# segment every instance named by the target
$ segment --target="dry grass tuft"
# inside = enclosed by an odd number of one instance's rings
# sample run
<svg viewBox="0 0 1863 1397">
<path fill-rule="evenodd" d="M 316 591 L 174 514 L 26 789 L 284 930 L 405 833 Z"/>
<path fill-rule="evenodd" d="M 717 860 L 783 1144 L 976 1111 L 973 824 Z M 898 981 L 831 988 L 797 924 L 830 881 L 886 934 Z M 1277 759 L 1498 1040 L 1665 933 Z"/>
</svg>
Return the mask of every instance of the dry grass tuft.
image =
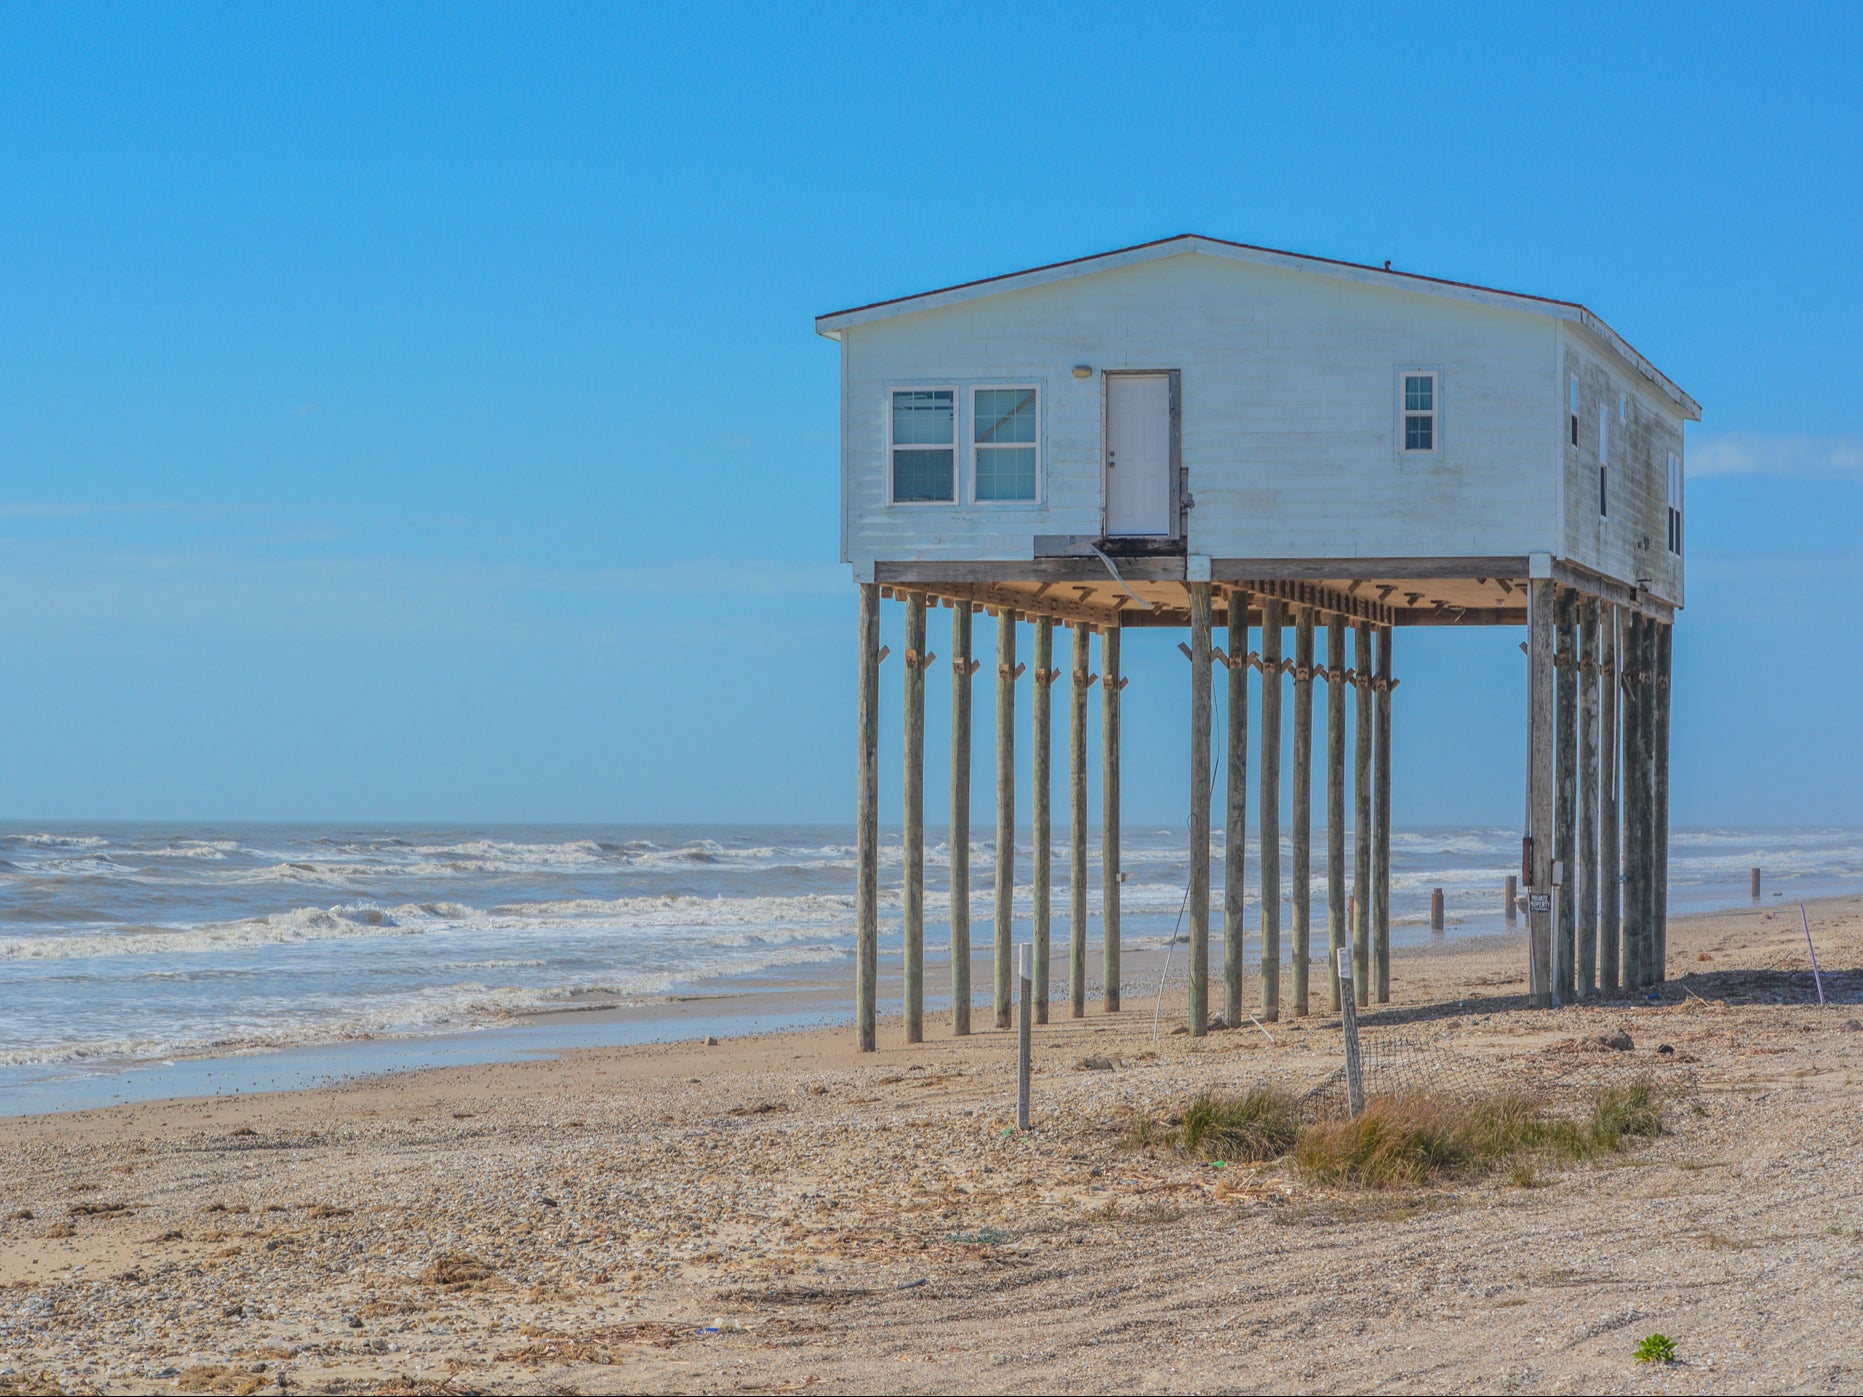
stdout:
<svg viewBox="0 0 1863 1397">
<path fill-rule="evenodd" d="M 464 1253 L 438 1257 L 420 1277 L 425 1282 L 448 1288 L 460 1288 L 481 1285 L 495 1278 L 495 1269 L 480 1259 Z"/>
<path fill-rule="evenodd" d="M 1206 1092 L 1194 1099 L 1166 1140 L 1189 1156 L 1238 1162 L 1257 1162 L 1280 1158 L 1293 1149 L 1302 1129 L 1298 1098 L 1282 1089 L 1259 1085 L 1238 1097 L 1225 1097 Z"/>
</svg>

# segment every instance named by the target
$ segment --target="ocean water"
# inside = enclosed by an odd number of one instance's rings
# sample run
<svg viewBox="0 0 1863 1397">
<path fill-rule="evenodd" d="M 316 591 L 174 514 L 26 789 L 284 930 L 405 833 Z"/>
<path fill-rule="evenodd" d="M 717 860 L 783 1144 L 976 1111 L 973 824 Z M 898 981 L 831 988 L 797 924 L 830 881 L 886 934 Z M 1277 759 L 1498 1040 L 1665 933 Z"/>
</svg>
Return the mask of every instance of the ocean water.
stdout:
<svg viewBox="0 0 1863 1397">
<path fill-rule="evenodd" d="M 361 1039 L 417 1040 L 506 1025 L 542 1010 L 646 1003 L 673 994 L 742 990 L 748 1015 L 761 993 L 811 983 L 851 994 L 854 921 L 852 829 L 814 827 L 447 827 L 114 825 L 0 826 L 0 1111 L 6 1092 L 145 1064 Z M 1671 904 L 1678 911 L 1745 902 L 1749 865 L 1765 868 L 1769 898 L 1863 891 L 1863 830 L 1696 829 L 1673 834 Z M 1429 893 L 1443 887 L 1453 936 L 1502 929 L 1501 881 L 1519 862 L 1516 830 L 1404 829 L 1393 834 L 1393 941 L 1426 942 Z M 1129 825 L 1124 834 L 1124 926 L 1127 946 L 1164 945 L 1179 929 L 1189 860 L 1183 830 Z M 948 909 L 948 846 L 928 838 L 927 959 L 940 961 Z M 896 830 L 882 838 L 882 957 L 898 960 L 901 852 Z M 993 905 L 993 846 L 973 846 L 973 942 L 987 945 Z M 1055 846 L 1055 936 L 1066 938 L 1067 843 Z M 1029 850 L 1017 850 L 1019 938 L 1027 936 Z M 1315 928 L 1324 928 L 1324 837 L 1314 838 Z M 1092 859 L 1089 937 L 1099 942 L 1099 868 Z M 1215 879 L 1222 878 L 1220 831 L 1213 841 Z M 1250 844 L 1248 883 L 1254 884 L 1260 851 Z M 1251 887 L 1249 928 L 1259 921 Z"/>
</svg>

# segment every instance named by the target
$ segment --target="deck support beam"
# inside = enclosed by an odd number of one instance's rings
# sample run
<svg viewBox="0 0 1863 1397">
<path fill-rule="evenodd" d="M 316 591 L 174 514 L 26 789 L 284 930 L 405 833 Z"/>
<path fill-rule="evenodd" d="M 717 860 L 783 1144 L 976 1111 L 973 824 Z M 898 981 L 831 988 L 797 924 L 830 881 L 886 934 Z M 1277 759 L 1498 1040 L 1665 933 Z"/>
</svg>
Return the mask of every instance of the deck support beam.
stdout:
<svg viewBox="0 0 1863 1397">
<path fill-rule="evenodd" d="M 1341 1011 L 1338 953 L 1349 944 L 1350 933 L 1346 925 L 1347 899 L 1345 875 L 1345 710 L 1346 624 L 1336 615 L 1329 617 L 1327 627 L 1327 781 L 1326 792 L 1328 948 L 1328 1009 L 1334 1013 Z"/>
<path fill-rule="evenodd" d="M 1619 758 L 1621 695 L 1620 610 L 1613 602 L 1600 602 L 1599 635 L 1599 683 L 1600 699 L 1598 837 L 1598 981 L 1601 992 L 1616 991 L 1621 985 L 1620 933 L 1621 923 L 1619 788 L 1621 762 Z"/>
<path fill-rule="evenodd" d="M 1260 974 L 1262 1018 L 1271 1022 L 1279 1018 L 1280 927 L 1280 779 L 1284 603 L 1276 597 L 1264 602 L 1261 645 L 1262 704 L 1260 817 L 1261 874 L 1260 878 L 1261 958 Z"/>
<path fill-rule="evenodd" d="M 1120 673 L 1120 629 L 1113 625 L 1102 630 L 1102 808 L 1103 950 L 1102 990 L 1104 1012 L 1115 1013 L 1120 1010 L 1120 698 L 1125 682 Z"/>
<path fill-rule="evenodd" d="M 1231 588 L 1228 598 L 1227 734 L 1224 887 L 1224 1021 L 1234 1029 L 1243 1015 L 1242 995 L 1245 936 L 1245 862 L 1249 723 L 1248 666 L 1248 593 Z"/>
<path fill-rule="evenodd" d="M 1303 1017 L 1309 1013 L 1309 971 L 1311 940 L 1312 733 L 1313 719 L 1314 613 L 1309 605 L 1295 607 L 1294 711 L 1291 855 L 1292 991 L 1294 1015 Z"/>
<path fill-rule="evenodd" d="M 1375 672 L 1372 624 L 1360 622 L 1355 633 L 1356 694 L 1354 744 L 1354 882 L 1351 909 L 1353 924 L 1355 1005 L 1368 1006 L 1371 980 L 1370 949 L 1373 808 L 1372 771 L 1374 747 L 1374 695 L 1371 681 Z"/>
<path fill-rule="evenodd" d="M 1210 853 L 1212 774 L 1212 650 L 1211 627 L 1212 588 L 1209 582 L 1189 583 L 1191 618 L 1191 663 L 1189 869 L 1188 910 L 1190 942 L 1189 953 L 1188 1024 L 1191 1037 L 1204 1037 L 1208 1030 L 1208 991 L 1210 896 Z"/>
<path fill-rule="evenodd" d="M 953 683 L 949 859 L 952 1026 L 954 1036 L 967 1036 L 971 1030 L 970 823 L 972 746 L 972 678 L 976 667 L 972 658 L 973 607 L 967 602 L 956 602 L 952 610 Z"/>
<path fill-rule="evenodd" d="M 926 653 L 926 610 L 924 594 L 913 591 L 906 596 L 906 637 L 903 739 L 904 750 L 902 839 L 903 843 L 903 981 L 904 1041 L 910 1045 L 923 1042 L 924 958 L 924 713 Z"/>
<path fill-rule="evenodd" d="M 877 755 L 880 651 L 880 601 L 878 585 L 869 583 L 860 585 L 857 789 L 857 833 L 856 1018 L 858 1051 L 876 1051 L 878 811 Z"/>
<path fill-rule="evenodd" d="M 1599 712 L 1598 673 L 1600 602 L 1595 596 L 1584 596 L 1580 608 L 1580 649 L 1578 674 L 1580 718 L 1580 737 L 1577 834 L 1578 850 L 1576 928 L 1576 962 L 1577 990 L 1579 997 L 1591 997 L 1597 993 Z"/>
<path fill-rule="evenodd" d="M 1576 873 L 1577 756 L 1578 716 L 1577 594 L 1570 587 L 1559 587 L 1555 612 L 1557 629 L 1555 667 L 1556 717 L 1555 852 L 1562 874 L 1555 898 L 1555 1003 L 1563 1005 L 1576 1001 L 1575 949 Z"/>
<path fill-rule="evenodd" d="M 1553 924 L 1550 904 L 1551 866 L 1554 855 L 1554 728 L 1555 584 L 1550 577 L 1529 580 L 1528 697 L 1528 826 L 1523 867 L 1528 894 L 1529 1002 L 1532 1007 L 1549 1008 L 1554 1002 Z"/>
<path fill-rule="evenodd" d="M 1014 758 L 1017 612 L 1004 608 L 997 615 L 998 647 L 998 671 L 996 689 L 995 775 L 996 809 L 994 904 L 994 1023 L 999 1030 L 1012 1027 L 1013 896 L 1015 852 L 1015 765 Z"/>
<path fill-rule="evenodd" d="M 1373 946 L 1373 993 L 1377 1003 L 1388 1003 L 1390 974 L 1391 775 L 1392 703 L 1394 686 L 1392 645 L 1393 629 L 1387 625 L 1378 628 L 1378 681 L 1376 699 L 1375 808 Z"/>
<path fill-rule="evenodd" d="M 1072 681 L 1069 742 L 1070 812 L 1070 896 L 1069 991 L 1070 1017 L 1084 1017 L 1086 993 L 1088 839 L 1087 752 L 1088 690 L 1093 678 L 1089 672 L 1091 629 L 1083 622 L 1072 626 Z"/>
</svg>

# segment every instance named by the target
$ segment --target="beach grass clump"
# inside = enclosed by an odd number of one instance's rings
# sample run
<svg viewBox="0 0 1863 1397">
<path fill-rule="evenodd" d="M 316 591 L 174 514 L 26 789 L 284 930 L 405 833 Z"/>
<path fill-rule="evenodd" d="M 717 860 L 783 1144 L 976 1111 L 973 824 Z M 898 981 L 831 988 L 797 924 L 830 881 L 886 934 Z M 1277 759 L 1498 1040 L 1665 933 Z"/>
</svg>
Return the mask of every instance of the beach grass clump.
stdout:
<svg viewBox="0 0 1863 1397">
<path fill-rule="evenodd" d="M 1168 1142 L 1189 1156 L 1234 1162 L 1259 1162 L 1281 1158 L 1294 1148 L 1302 1127 L 1298 1098 L 1283 1089 L 1262 1084 L 1237 1097 L 1205 1092 L 1194 1099 L 1170 1134 Z"/>
<path fill-rule="evenodd" d="M 1634 1354 L 1637 1362 L 1668 1364 L 1676 1361 L 1676 1346 L 1673 1340 L 1660 1333 L 1652 1333 L 1644 1338 L 1639 1344 Z"/>
</svg>

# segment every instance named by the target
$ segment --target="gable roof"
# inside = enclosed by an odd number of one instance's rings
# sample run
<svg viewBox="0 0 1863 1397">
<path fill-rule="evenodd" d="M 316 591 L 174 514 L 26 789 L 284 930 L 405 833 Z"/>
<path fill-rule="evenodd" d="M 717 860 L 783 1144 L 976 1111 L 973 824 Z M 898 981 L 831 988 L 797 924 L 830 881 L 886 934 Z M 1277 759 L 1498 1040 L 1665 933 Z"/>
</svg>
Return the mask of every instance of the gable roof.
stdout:
<svg viewBox="0 0 1863 1397">
<path fill-rule="evenodd" d="M 1701 406 L 1583 304 L 1417 274 L 1189 234 L 1183 234 L 1125 248 L 824 314 L 816 319 L 816 332 L 837 340 L 846 329 L 880 320 L 1180 255 L 1199 254 L 1375 285 L 1389 285 L 1419 293 L 1544 315 L 1581 325 L 1605 343 L 1622 360 L 1678 406 L 1689 420 L 1700 421 Z"/>
</svg>

